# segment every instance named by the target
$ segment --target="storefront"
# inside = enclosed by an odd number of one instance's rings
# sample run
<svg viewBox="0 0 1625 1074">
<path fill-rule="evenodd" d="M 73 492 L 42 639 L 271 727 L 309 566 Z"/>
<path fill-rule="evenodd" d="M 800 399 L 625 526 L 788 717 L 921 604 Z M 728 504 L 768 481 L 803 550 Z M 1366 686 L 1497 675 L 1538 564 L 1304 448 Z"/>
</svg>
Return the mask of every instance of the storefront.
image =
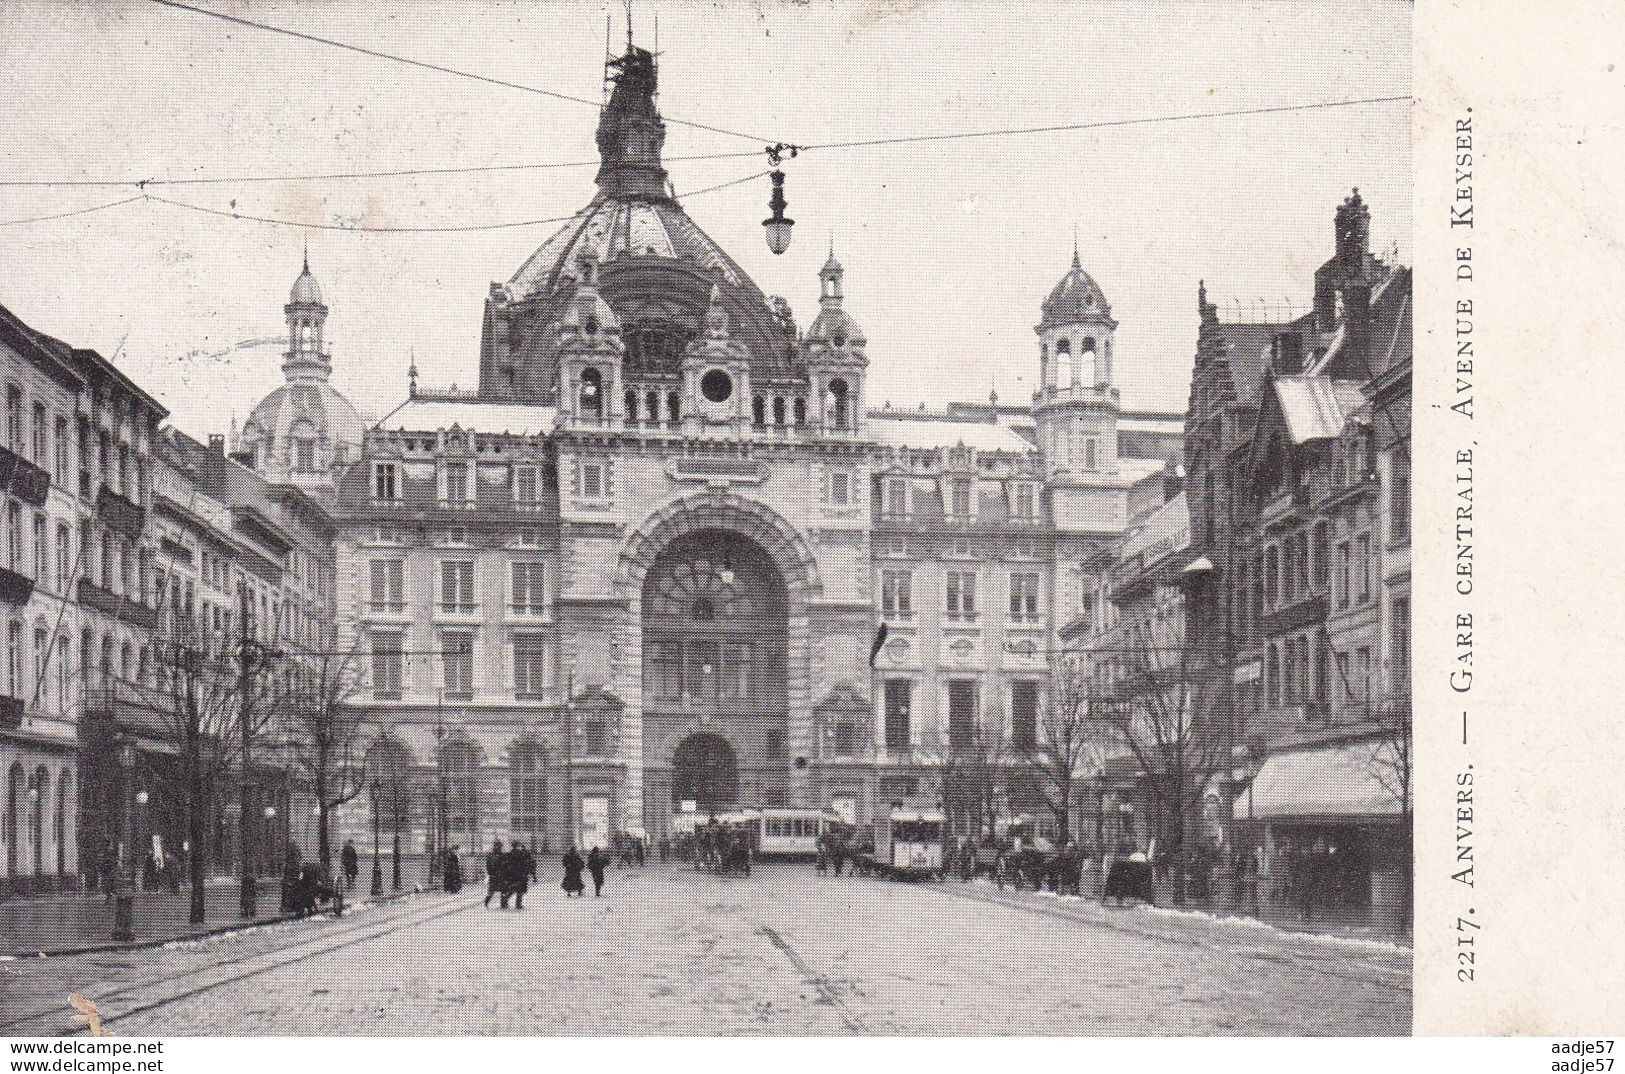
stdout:
<svg viewBox="0 0 1625 1074">
<path fill-rule="evenodd" d="M 1408 928 L 1412 837 L 1408 775 L 1393 744 L 1379 739 L 1363 739 L 1281 749 L 1270 756 L 1234 802 L 1234 820 L 1242 844 L 1256 849 L 1262 898 L 1277 908 L 1398 932 Z"/>
</svg>

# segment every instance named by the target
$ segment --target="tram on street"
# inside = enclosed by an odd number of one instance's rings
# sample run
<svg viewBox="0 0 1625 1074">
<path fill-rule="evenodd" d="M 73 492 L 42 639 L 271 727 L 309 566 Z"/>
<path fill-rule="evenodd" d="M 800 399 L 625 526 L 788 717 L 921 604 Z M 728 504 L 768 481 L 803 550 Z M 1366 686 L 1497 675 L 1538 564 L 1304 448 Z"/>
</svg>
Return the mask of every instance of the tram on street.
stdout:
<svg viewBox="0 0 1625 1074">
<path fill-rule="evenodd" d="M 859 856 L 859 865 L 866 871 L 895 879 L 941 879 L 944 874 L 944 839 L 946 827 L 944 814 L 940 808 L 894 806 L 874 824 L 874 849 Z"/>
</svg>

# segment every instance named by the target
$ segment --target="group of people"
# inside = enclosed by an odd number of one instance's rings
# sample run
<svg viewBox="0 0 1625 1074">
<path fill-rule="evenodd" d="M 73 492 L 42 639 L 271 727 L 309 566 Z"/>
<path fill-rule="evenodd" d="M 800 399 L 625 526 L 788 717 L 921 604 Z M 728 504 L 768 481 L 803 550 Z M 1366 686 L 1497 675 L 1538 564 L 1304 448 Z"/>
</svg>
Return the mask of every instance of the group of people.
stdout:
<svg viewBox="0 0 1625 1074">
<path fill-rule="evenodd" d="M 583 867 L 592 876 L 595 897 L 602 896 L 608 857 L 596 844 L 584 860 L 573 846 L 567 849 L 562 860 L 564 875 L 561 885 L 567 897 L 584 897 L 585 885 L 582 879 Z"/>
<path fill-rule="evenodd" d="M 521 842 L 514 842 L 510 849 L 504 850 L 502 842 L 496 839 L 485 859 L 488 888 L 483 905 L 489 907 L 492 897 L 498 897 L 500 909 L 507 909 L 509 898 L 514 899 L 514 909 L 523 909 L 523 899 L 528 890 L 530 881 L 536 879 L 536 860 L 530 850 Z"/>
</svg>

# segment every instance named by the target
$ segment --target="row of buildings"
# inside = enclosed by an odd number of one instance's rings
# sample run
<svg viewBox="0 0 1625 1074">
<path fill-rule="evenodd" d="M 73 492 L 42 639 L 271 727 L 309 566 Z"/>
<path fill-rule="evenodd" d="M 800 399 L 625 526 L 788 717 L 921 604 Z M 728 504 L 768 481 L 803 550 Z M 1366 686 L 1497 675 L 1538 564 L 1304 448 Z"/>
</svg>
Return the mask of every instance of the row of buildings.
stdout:
<svg viewBox="0 0 1625 1074">
<path fill-rule="evenodd" d="M 176 640 L 225 653 L 242 634 L 244 609 L 257 644 L 320 647 L 331 637 L 334 612 L 333 520 L 326 505 L 293 484 L 273 482 L 226 454 L 223 436 L 205 445 L 164 424 L 165 408 L 103 356 L 36 331 L 0 306 L 0 359 L 7 407 L 0 459 L 4 505 L 0 518 L 0 596 L 5 634 L 5 662 L 0 674 L 0 892 L 32 892 L 70 886 L 118 865 L 131 874 L 151 855 L 162 859 L 189 850 L 177 760 L 186 748 L 185 727 L 162 699 Z M 291 807 L 285 767 L 262 774 L 264 844 L 256 854 L 270 867 Z M 234 797 L 221 792 L 205 852 L 213 862 L 233 857 L 242 834 Z M 205 716 L 220 731 L 229 725 L 223 709 Z"/>
<path fill-rule="evenodd" d="M 307 264 L 288 298 L 285 385 L 256 407 L 235 443 L 200 444 L 161 426 L 164 411 L 104 360 L 14 325 L 5 367 L 27 402 L 54 385 L 47 410 L 102 456 L 77 482 L 27 477 L 53 454 L 14 449 L 21 481 L 68 529 L 73 569 L 61 577 L 14 553 L 19 641 L 0 753 L 19 779 L 6 813 L 7 882 L 75 875 L 93 841 L 115 860 L 145 845 L 162 768 L 163 738 L 98 684 L 152 682 L 150 655 L 180 609 L 230 638 L 245 599 L 274 649 L 345 654 L 359 671 L 343 702 L 367 730 L 362 793 L 335 807 L 337 841 L 398 843 L 408 857 L 505 838 L 603 844 L 617 831 L 669 835 L 708 811 L 739 804 L 826 807 L 862 825 L 900 799 L 945 798 L 944 772 L 958 754 L 1002 743 L 1000 809 L 1058 826 L 1021 766 L 1045 737 L 1057 679 L 1080 660 L 1109 683 L 1144 637 L 1125 624 L 1146 617 L 1201 690 L 1203 746 L 1223 711 L 1223 768 L 1201 782 L 1204 816 L 1232 844 L 1250 785 L 1254 819 L 1270 816 L 1282 751 L 1338 751 L 1346 727 L 1395 695 L 1405 594 L 1391 489 L 1403 476 L 1398 356 L 1409 362 L 1408 273 L 1363 254 L 1365 210 L 1355 199 L 1338 213 L 1338 253 L 1318 278 L 1315 314 L 1280 325 L 1223 324 L 1202 298 L 1189 413 L 1126 411 L 1116 385 L 1135 353 L 1078 253 L 1038 309 L 1033 399 L 907 410 L 869 404 L 867 338 L 847 304 L 845 271 L 832 251 L 817 280 L 817 312 L 805 328 L 699 228 L 674 198 L 663 167 L 654 57 L 629 46 L 599 120 L 600 167 L 592 200 L 485 299 L 476 390 L 432 391 L 409 369 L 403 402 L 365 423 L 328 382 L 327 307 Z M 1153 838 L 1167 812 L 1115 747 L 1080 768 L 1068 829 L 1090 841 Z M 250 841 L 308 839 L 308 790 L 288 767 L 255 774 Z M 227 861 L 244 820 L 225 803 L 206 852 Z M 42 843 L 26 795 L 37 784 L 60 800 Z M 379 771 L 396 773 L 411 793 L 378 803 Z M 70 657 L 42 672 L 37 634 Z M 1194 643 L 1211 658 L 1203 672 L 1182 652 Z M 1372 684 L 1351 696 L 1331 682 Z"/>
</svg>

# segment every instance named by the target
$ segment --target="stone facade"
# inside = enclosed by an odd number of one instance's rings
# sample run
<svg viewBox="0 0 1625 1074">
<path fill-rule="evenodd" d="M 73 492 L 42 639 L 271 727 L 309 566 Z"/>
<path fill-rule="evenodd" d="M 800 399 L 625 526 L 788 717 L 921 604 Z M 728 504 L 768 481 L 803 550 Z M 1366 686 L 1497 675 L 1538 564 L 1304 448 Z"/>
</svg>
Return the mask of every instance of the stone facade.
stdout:
<svg viewBox="0 0 1625 1074">
<path fill-rule="evenodd" d="M 371 674 L 361 705 L 410 772 L 414 809 L 388 811 L 384 840 L 403 827 L 403 853 L 486 846 L 492 838 L 603 842 L 615 831 L 670 832 L 689 808 L 777 804 L 831 807 L 864 824 L 896 796 L 938 794 L 942 760 L 961 740 L 1032 723 L 1063 623 L 1083 600 L 1079 563 L 1120 536 L 1136 502 L 1161 502 L 1179 452 L 1179 416 L 1140 413 L 1126 429 L 1112 373 L 1115 328 L 1104 295 L 1077 259 L 1042 309 L 1036 366 L 1044 383 L 1030 406 L 962 403 L 939 413 L 867 408 L 868 339 L 847 307 L 843 268 L 832 253 L 819 275 L 817 317 L 800 332 L 786 301 L 767 298 L 679 207 L 662 180 L 652 58 L 635 48 L 615 63 L 618 81 L 599 126 L 604 162 L 593 201 L 487 299 L 477 393 L 419 390 L 367 433 L 360 458 L 335 487 L 339 643 L 365 646 Z M 369 842 L 371 814 L 350 811 L 346 835 Z"/>
</svg>

